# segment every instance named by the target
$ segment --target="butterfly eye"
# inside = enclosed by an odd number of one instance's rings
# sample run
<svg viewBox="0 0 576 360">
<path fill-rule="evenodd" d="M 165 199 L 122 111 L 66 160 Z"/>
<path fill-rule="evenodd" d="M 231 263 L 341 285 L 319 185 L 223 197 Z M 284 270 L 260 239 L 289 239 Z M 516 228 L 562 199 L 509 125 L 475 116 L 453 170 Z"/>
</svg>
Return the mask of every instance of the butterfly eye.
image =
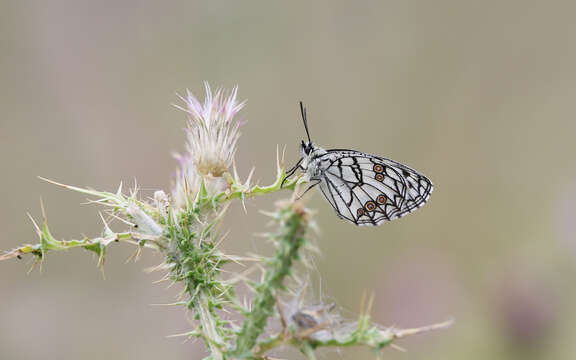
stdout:
<svg viewBox="0 0 576 360">
<path fill-rule="evenodd" d="M 306 145 L 304 141 L 302 140 L 301 144 L 301 148 L 303 152 L 307 155 L 309 152 Z"/>
<path fill-rule="evenodd" d="M 309 155 L 311 152 L 313 147 L 311 142 L 307 143 L 306 144 L 303 140 L 302 142 L 301 144 L 302 152 L 303 150 L 304 154 Z"/>
</svg>

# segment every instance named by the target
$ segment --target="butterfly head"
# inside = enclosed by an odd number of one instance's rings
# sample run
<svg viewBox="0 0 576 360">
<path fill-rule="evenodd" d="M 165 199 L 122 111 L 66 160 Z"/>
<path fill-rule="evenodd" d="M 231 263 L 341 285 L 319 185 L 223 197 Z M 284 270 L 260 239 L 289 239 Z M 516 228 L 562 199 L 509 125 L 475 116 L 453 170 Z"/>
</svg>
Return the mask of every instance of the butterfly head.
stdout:
<svg viewBox="0 0 576 360">
<path fill-rule="evenodd" d="M 303 140 L 302 139 L 301 146 L 301 151 L 303 156 L 307 156 L 311 154 L 315 147 L 315 145 L 314 144 L 310 142 L 306 142 Z"/>
</svg>

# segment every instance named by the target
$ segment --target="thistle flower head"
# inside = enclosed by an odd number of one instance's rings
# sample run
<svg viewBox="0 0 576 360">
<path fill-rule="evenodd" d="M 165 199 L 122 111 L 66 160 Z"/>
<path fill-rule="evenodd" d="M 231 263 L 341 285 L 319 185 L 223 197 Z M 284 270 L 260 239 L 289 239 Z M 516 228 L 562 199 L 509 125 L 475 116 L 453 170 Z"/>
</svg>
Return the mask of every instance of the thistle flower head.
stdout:
<svg viewBox="0 0 576 360">
<path fill-rule="evenodd" d="M 183 206 L 198 193 L 203 179 L 207 190 L 211 193 L 224 190 L 226 186 L 224 175 L 232 164 L 236 150 L 237 141 L 240 135 L 239 130 L 240 123 L 235 118 L 236 114 L 243 108 L 244 102 L 237 102 L 237 86 L 228 91 L 219 88 L 213 93 L 208 83 L 205 83 L 205 99 L 203 104 L 188 90 L 185 97 L 179 96 L 185 103 L 184 107 L 176 106 L 188 114 L 186 153 L 176 156 L 180 164 L 177 174 L 173 195 L 177 206 Z"/>
<path fill-rule="evenodd" d="M 214 177 L 221 177 L 231 165 L 235 154 L 237 141 L 240 135 L 239 130 L 240 123 L 233 117 L 244 107 L 244 102 L 237 102 L 237 86 L 228 92 L 218 88 L 213 94 L 209 85 L 205 82 L 205 100 L 203 104 L 187 90 L 186 98 L 182 97 L 185 103 L 185 110 L 189 115 L 187 127 L 187 155 L 186 160 L 191 161 L 201 175 L 210 175 Z"/>
</svg>

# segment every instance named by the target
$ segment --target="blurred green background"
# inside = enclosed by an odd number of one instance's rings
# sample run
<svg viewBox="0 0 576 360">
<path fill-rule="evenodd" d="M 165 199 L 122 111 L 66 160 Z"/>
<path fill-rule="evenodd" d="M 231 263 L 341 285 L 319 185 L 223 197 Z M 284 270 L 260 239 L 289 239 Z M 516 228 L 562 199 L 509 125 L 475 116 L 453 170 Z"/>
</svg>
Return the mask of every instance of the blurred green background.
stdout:
<svg viewBox="0 0 576 360">
<path fill-rule="evenodd" d="M 575 2 L 565 1 L 294 1 L 290 2 L 240 1 L 0 1 L 0 162 L 1 166 L 0 249 L 38 240 L 25 212 L 40 218 L 39 197 L 43 198 L 53 233 L 63 239 L 100 233 L 96 206 L 78 205 L 86 198 L 40 181 L 37 175 L 63 182 L 106 190 L 137 180 L 146 195 L 170 187 L 176 164 L 170 153 L 183 150 L 185 115 L 171 106 L 187 88 L 202 97 L 204 79 L 214 86 L 240 86 L 240 97 L 249 100 L 241 115 L 246 121 L 237 156 L 238 169 L 245 176 L 253 165 L 263 184 L 273 180 L 276 145 L 285 146 L 290 164 L 298 158 L 298 143 L 304 136 L 296 101 L 306 101 L 313 140 L 328 148 L 351 148 L 390 157 L 422 171 L 436 183 L 428 206 L 405 218 L 376 228 L 358 228 L 338 220 L 317 191 L 308 205 L 318 211 L 318 245 L 324 254 L 317 262 L 324 301 L 337 301 L 348 318 L 358 315 L 362 293 L 375 292 L 374 320 L 382 324 L 409 328 L 456 317 L 453 328 L 401 341 L 407 353 L 386 349 L 384 359 L 573 359 L 576 355 L 575 222 L 576 208 L 575 120 L 576 88 Z M 93 256 L 82 250 L 49 254 L 42 272 L 27 273 L 30 259 L 0 262 L 0 359 L 195 359 L 203 357 L 202 345 L 164 336 L 190 330 L 189 318 L 181 309 L 149 306 L 173 301 L 179 289 L 151 283 L 162 276 L 141 271 L 162 259 L 148 252 L 138 264 L 124 264 L 134 249 L 120 244 L 110 249 L 103 279 Z M 263 231 L 266 220 L 258 211 L 272 208 L 277 196 L 248 201 L 248 215 L 237 205 L 230 210 L 225 226 L 232 232 L 223 246 L 232 253 L 266 252 L 267 246 L 252 234 Z M 348 349 L 340 353 L 322 352 L 325 359 L 371 359 L 375 356 L 365 349 Z M 300 358 L 291 351 L 285 357 Z"/>
</svg>

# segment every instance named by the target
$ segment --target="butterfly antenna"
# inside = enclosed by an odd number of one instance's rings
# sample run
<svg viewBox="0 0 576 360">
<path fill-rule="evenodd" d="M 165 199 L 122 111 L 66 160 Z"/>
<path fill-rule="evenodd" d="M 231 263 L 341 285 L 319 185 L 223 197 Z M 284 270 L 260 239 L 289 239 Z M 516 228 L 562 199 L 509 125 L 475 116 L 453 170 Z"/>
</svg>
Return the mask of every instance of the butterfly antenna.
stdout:
<svg viewBox="0 0 576 360">
<path fill-rule="evenodd" d="M 304 106 L 302 101 L 300 101 L 300 108 L 303 121 L 307 135 L 309 143 L 311 143 L 311 140 L 308 127 L 306 112 L 306 108 Z"/>
</svg>

